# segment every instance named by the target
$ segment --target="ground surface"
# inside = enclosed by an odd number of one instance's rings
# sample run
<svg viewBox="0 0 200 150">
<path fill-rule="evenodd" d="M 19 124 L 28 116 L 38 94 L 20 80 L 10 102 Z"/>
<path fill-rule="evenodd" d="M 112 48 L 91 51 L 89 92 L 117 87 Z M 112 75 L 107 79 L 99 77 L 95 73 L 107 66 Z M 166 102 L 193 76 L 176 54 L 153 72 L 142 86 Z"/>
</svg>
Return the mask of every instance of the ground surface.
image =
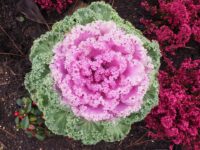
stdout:
<svg viewBox="0 0 200 150">
<path fill-rule="evenodd" d="M 42 142 L 35 139 L 30 139 L 21 131 L 16 131 L 15 126 L 13 112 L 17 109 L 15 100 L 24 96 L 28 96 L 28 94 L 24 87 L 23 83 L 25 74 L 30 71 L 31 65 L 28 59 L 28 55 L 33 41 L 43 33 L 45 33 L 48 29 L 46 25 L 40 24 L 25 18 L 21 20 L 20 17 L 23 16 L 16 8 L 17 0 L 0 0 L 0 149 L 3 147 L 8 150 L 16 150 L 20 149 L 25 150 L 62 150 L 66 149 L 73 150 L 133 150 L 167 150 L 169 146 L 169 143 L 165 141 L 154 141 L 146 137 L 146 131 L 144 123 L 138 123 L 132 126 L 132 129 L 129 135 L 122 142 L 108 143 L 102 142 L 93 146 L 83 146 L 80 142 L 67 139 L 67 138 L 56 136 L 49 138 Z M 138 22 L 138 18 L 143 14 L 139 9 L 139 1 L 130 3 L 130 0 L 119 0 L 113 1 L 109 1 L 122 17 L 132 22 L 137 28 L 142 29 Z M 43 14 L 50 27 L 55 22 L 67 14 L 59 15 L 54 12 L 52 13 L 45 13 Z M 17 56 L 20 55 L 20 51 L 26 56 Z"/>
</svg>

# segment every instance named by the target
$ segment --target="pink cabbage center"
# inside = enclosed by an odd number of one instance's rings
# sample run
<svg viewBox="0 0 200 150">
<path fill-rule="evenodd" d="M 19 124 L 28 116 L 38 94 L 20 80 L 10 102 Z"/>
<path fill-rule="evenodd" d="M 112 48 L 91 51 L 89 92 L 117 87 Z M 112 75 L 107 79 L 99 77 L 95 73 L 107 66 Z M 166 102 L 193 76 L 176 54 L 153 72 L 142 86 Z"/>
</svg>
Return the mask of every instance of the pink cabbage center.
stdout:
<svg viewBox="0 0 200 150">
<path fill-rule="evenodd" d="M 116 118 L 125 117 L 134 112 L 138 112 L 140 110 L 143 103 L 143 98 L 149 87 L 149 74 L 153 68 L 150 58 L 140 39 L 134 35 L 128 34 L 117 26 L 114 22 L 110 21 L 109 22 L 103 21 L 95 21 L 84 26 L 78 25 L 72 29 L 70 33 L 66 34 L 64 40 L 57 44 L 54 50 L 54 54 L 52 62 L 50 65 L 51 73 L 54 80 L 56 90 L 60 95 L 61 103 L 70 107 L 74 114 L 77 116 L 85 118 L 86 120 L 95 121 L 112 120 Z"/>
</svg>

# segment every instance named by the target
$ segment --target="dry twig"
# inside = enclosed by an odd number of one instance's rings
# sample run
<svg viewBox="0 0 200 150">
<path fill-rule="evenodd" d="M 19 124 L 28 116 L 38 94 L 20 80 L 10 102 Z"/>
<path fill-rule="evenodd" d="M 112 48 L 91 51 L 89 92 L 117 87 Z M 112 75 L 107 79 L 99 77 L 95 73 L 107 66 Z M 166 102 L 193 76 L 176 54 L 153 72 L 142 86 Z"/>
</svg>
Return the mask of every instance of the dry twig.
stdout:
<svg viewBox="0 0 200 150">
<path fill-rule="evenodd" d="M 111 6 L 113 7 L 114 6 L 115 0 L 112 0 L 112 2 Z"/>
<path fill-rule="evenodd" d="M 151 141 L 153 140 L 148 140 L 142 141 L 140 140 L 144 140 L 143 139 L 146 135 L 148 133 L 143 134 L 139 139 L 138 139 L 133 143 L 132 143 L 128 146 L 127 147 L 127 148 L 130 147 L 138 145 L 140 145 L 147 142 Z"/>
<path fill-rule="evenodd" d="M 24 56 L 12 53 L 0 53 L 0 55 L 10 55 L 22 57 Z"/>
<path fill-rule="evenodd" d="M 12 43 L 14 46 L 23 57 L 24 55 L 24 54 L 19 48 L 14 41 L 10 36 L 4 29 L 0 24 L 0 28 L 9 39 Z"/>
<path fill-rule="evenodd" d="M 4 132 L 8 135 L 12 137 L 12 138 L 16 138 L 16 136 L 5 129 L 4 129 L 0 127 L 0 130 Z"/>
<path fill-rule="evenodd" d="M 0 141 L 0 150 L 4 150 L 4 148 L 7 148 L 4 143 Z"/>
<path fill-rule="evenodd" d="M 187 49 L 196 50 L 196 49 L 192 47 L 186 46 L 185 48 Z"/>
</svg>

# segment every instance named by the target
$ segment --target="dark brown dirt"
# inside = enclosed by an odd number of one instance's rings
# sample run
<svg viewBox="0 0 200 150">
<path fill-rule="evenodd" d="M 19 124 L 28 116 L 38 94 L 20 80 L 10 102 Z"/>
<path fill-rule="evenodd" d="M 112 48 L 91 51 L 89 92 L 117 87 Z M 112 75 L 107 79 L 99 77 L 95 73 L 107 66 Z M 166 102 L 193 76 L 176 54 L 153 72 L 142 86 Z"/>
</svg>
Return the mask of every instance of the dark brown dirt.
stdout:
<svg viewBox="0 0 200 150">
<path fill-rule="evenodd" d="M 28 95 L 23 83 L 25 74 L 30 71 L 31 65 L 28 59 L 28 55 L 32 44 L 35 39 L 48 30 L 46 26 L 41 24 L 36 23 L 25 18 L 22 22 L 19 21 L 19 17 L 24 16 L 16 10 L 16 4 L 19 0 L 0 0 L 0 150 L 2 148 L 9 150 L 16 150 L 20 149 L 25 150 L 62 150 L 66 149 L 73 150 L 131 150 L 167 150 L 169 146 L 169 143 L 164 141 L 156 141 L 149 139 L 145 136 L 147 131 L 145 127 L 144 123 L 138 123 L 133 125 L 130 134 L 121 142 L 110 143 L 102 142 L 93 146 L 84 146 L 78 141 L 74 141 L 60 136 L 56 136 L 49 138 L 42 142 L 39 141 L 33 138 L 29 139 L 23 131 L 16 131 L 13 113 L 17 108 L 16 103 L 17 99 Z M 118 0 L 114 1 L 110 0 L 110 2 L 122 17 L 130 21 L 138 28 L 142 29 L 138 21 L 138 17 L 142 15 L 139 9 L 139 2 L 130 2 L 130 0 L 124 0 L 122 1 Z M 66 13 L 62 15 L 58 15 L 55 11 L 51 13 L 44 13 L 44 16 L 48 23 L 53 23 L 62 18 L 63 18 Z M 23 52 L 24 56 L 19 56 L 21 55 L 19 51 Z"/>
</svg>

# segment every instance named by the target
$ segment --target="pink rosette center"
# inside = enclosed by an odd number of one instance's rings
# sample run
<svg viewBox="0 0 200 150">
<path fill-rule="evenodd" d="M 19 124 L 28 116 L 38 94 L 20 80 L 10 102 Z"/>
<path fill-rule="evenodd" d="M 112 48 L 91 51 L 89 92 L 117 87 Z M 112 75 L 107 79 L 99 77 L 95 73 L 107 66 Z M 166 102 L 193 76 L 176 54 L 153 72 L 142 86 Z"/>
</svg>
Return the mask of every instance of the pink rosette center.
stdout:
<svg viewBox="0 0 200 150">
<path fill-rule="evenodd" d="M 125 117 L 140 110 L 143 102 L 143 98 L 149 86 L 149 75 L 153 68 L 150 58 L 140 39 L 134 35 L 128 34 L 117 26 L 114 22 L 96 21 L 85 26 L 79 25 L 73 28 L 70 33 L 67 34 L 62 42 L 58 43 L 54 50 L 54 56 L 50 67 L 56 90 L 58 91 L 61 97 L 61 102 L 69 106 L 77 117 L 79 116 L 91 121 L 96 121 L 111 120 L 116 118 Z"/>
</svg>

